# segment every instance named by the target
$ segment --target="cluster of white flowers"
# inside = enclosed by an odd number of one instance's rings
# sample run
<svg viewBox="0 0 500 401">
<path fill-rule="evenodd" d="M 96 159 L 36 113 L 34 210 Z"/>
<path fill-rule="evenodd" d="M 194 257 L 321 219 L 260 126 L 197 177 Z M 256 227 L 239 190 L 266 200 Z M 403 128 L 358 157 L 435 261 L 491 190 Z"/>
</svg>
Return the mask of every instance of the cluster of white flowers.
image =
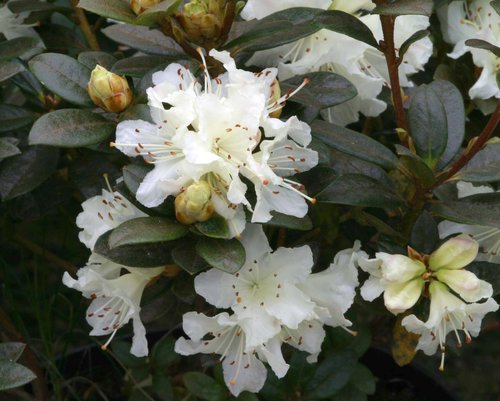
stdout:
<svg viewBox="0 0 500 401">
<path fill-rule="evenodd" d="M 393 255 L 381 252 L 377 253 L 374 259 L 359 258 L 359 266 L 371 275 L 361 289 L 361 295 L 366 300 L 371 301 L 383 293 L 385 305 L 391 313 L 400 314 L 412 308 L 425 293 L 430 299 L 430 311 L 427 322 L 423 322 L 414 315 L 406 316 L 401 323 L 408 331 L 421 335 L 416 350 L 422 350 L 429 355 L 434 354 L 439 347 L 442 353 L 440 370 L 444 369 L 445 346 L 447 334 L 453 331 L 460 346 L 461 341 L 458 331 L 462 330 L 465 334 L 466 342 L 470 342 L 471 337 L 479 334 L 482 319 L 484 315 L 498 309 L 498 305 L 492 297 L 493 291 L 491 284 L 477 278 L 475 274 L 464 269 L 477 257 L 479 247 L 477 242 L 466 234 L 462 234 L 447 241 L 429 256 L 423 256 L 410 249 L 411 258 L 403 255 Z"/>
<path fill-rule="evenodd" d="M 357 265 L 358 251 L 366 257 L 359 249 L 359 243 L 355 244 L 354 249 L 346 249 L 337 254 L 332 264 L 323 272 L 311 273 L 313 258 L 311 250 L 307 245 L 297 248 L 279 248 L 273 252 L 260 225 L 248 225 L 241 239 L 246 251 L 246 262 L 237 274 L 229 274 L 213 268 L 195 278 L 195 291 L 217 308 L 231 309 L 233 315 L 224 312 L 212 317 L 199 313 L 191 312 L 184 315 L 183 328 L 190 339 L 179 338 L 175 350 L 182 355 L 201 353 L 220 355 L 226 383 L 232 394 L 236 396 L 243 391 L 258 392 L 266 380 L 267 371 L 262 362 L 267 362 L 280 379 L 286 374 L 289 366 L 282 357 L 281 346 L 284 342 L 310 354 L 307 361 L 316 362 L 325 334 L 322 325 L 347 328 L 352 323 L 343 316 L 353 303 L 356 287 L 358 283 Z"/>
<path fill-rule="evenodd" d="M 183 193 L 190 185 L 205 181 L 211 189 L 211 198 L 215 212 L 227 219 L 232 237 L 241 235 L 245 226 L 244 205 L 253 212 L 251 222 L 265 222 L 271 219 L 271 210 L 302 218 L 309 210 L 305 199 L 315 202 L 303 192 L 303 186 L 287 177 L 314 167 L 318 161 L 317 153 L 307 148 L 311 138 L 309 126 L 292 116 L 285 122 L 272 117 L 293 93 L 288 93 L 277 99 L 272 89 L 276 76 L 276 69 L 270 68 L 256 74 L 236 68 L 234 61 L 227 52 L 212 50 L 209 55 L 223 63 L 227 72 L 214 79 L 210 77 L 204 64 L 205 81 L 203 87 L 188 69 L 178 64 L 170 64 L 164 71 L 153 74 L 154 86 L 147 91 L 153 124 L 142 120 L 123 121 L 118 125 L 115 146 L 129 156 L 141 156 L 154 167 L 141 184 L 136 195 L 138 201 L 148 207 L 158 206 L 170 195 L 176 196 Z M 247 188 L 241 177 L 252 181 L 257 199 L 255 205 L 251 205 L 246 196 Z"/>
<path fill-rule="evenodd" d="M 359 119 L 359 113 L 372 117 L 377 116 L 383 112 L 387 106 L 385 102 L 376 98 L 385 86 L 389 86 L 389 76 L 384 55 L 380 52 L 367 44 L 342 34 L 323 29 L 310 36 L 293 43 L 257 53 L 248 63 L 264 66 L 278 65 L 279 79 L 286 79 L 295 75 L 318 71 L 328 71 L 337 73 L 347 78 L 356 88 L 359 94 L 353 99 L 323 111 L 323 116 L 331 122 L 343 125 L 355 122 Z M 381 23 L 378 15 L 363 15 L 364 12 L 373 9 L 374 3 L 369 0 L 333 0 L 313 1 L 303 0 L 271 1 L 263 0 L 249 0 L 241 13 L 244 19 L 262 18 L 276 12 L 292 7 L 313 7 L 343 11 L 356 16 L 371 29 L 377 41 L 383 39 Z M 403 87 L 412 86 L 409 76 L 423 69 L 432 53 L 432 42 L 428 37 L 414 42 L 404 56 L 399 68 L 400 82 Z M 397 17 L 395 27 L 395 45 L 398 49 L 412 34 L 429 26 L 429 18 L 425 16 L 411 15 Z"/>
</svg>

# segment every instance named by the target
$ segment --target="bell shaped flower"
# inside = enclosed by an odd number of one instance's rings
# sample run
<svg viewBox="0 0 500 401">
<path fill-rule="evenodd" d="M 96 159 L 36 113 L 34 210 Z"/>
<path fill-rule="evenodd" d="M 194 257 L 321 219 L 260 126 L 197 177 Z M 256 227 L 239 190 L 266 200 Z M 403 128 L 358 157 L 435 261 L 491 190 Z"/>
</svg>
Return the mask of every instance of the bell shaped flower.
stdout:
<svg viewBox="0 0 500 401">
<path fill-rule="evenodd" d="M 297 248 L 279 248 L 272 253 L 261 226 L 257 225 L 249 225 L 240 239 L 246 250 L 246 261 L 242 268 L 235 274 L 226 273 L 216 269 L 212 269 L 199 275 L 195 279 L 195 291 L 213 305 L 219 308 L 232 308 L 239 319 L 247 319 L 246 330 L 246 336 L 247 346 L 256 346 L 264 343 L 278 334 L 281 330 L 281 326 L 285 326 L 293 330 L 297 329 L 302 322 L 316 318 L 315 303 L 304 293 L 298 288 L 298 284 L 304 281 L 310 273 L 313 264 L 312 253 L 308 246 Z"/>
<path fill-rule="evenodd" d="M 220 355 L 219 361 L 222 361 L 224 380 L 232 395 L 237 396 L 244 391 L 257 392 L 263 387 L 268 372 L 261 361 L 267 362 L 279 378 L 286 374 L 288 367 L 282 356 L 280 347 L 282 343 L 272 338 L 267 343 L 254 347 L 249 347 L 247 344 L 245 327 L 248 321 L 223 312 L 213 317 L 209 317 L 200 313 L 188 312 L 183 317 L 183 329 L 190 339 L 179 338 L 175 345 L 175 351 L 182 355 L 191 355 L 199 353 Z"/>
<path fill-rule="evenodd" d="M 92 251 L 96 242 L 99 237 L 106 232 L 115 228 L 126 221 L 140 217 L 148 216 L 140 210 L 118 192 L 102 190 L 102 195 L 98 195 L 90 198 L 82 203 L 83 211 L 77 216 L 76 225 L 83 230 L 79 234 L 80 241 Z"/>
<path fill-rule="evenodd" d="M 489 0 L 474 0 L 470 1 L 458 0 L 449 3 L 438 10 L 444 38 L 454 45 L 453 52 L 448 55 L 455 60 L 470 51 L 474 64 L 482 70 L 477 82 L 469 89 L 469 96 L 473 99 L 484 99 L 495 98 L 500 99 L 500 89 L 497 82 L 497 75 L 500 70 L 500 57 L 487 50 L 470 47 L 464 43 L 469 39 L 479 39 L 497 46 L 500 41 L 500 17 L 491 5 Z"/>
<path fill-rule="evenodd" d="M 81 292 L 83 296 L 92 300 L 87 310 L 87 322 L 93 327 L 89 335 L 98 336 L 110 335 L 109 340 L 101 347 L 105 350 L 118 330 L 132 320 L 134 333 L 131 351 L 134 356 L 146 356 L 148 352 L 145 328 L 140 318 L 140 303 L 143 291 L 150 280 L 162 273 L 164 267 L 150 268 L 133 268 L 117 264 L 96 254 L 92 254 L 87 265 L 77 271 L 77 279 L 73 279 L 66 271 L 63 277 L 63 283 L 67 286 Z M 126 274 L 120 275 L 122 270 L 126 270 Z"/>
<path fill-rule="evenodd" d="M 445 220 L 438 225 L 440 238 L 444 239 L 453 234 L 463 233 L 468 234 L 479 243 L 479 251 L 476 260 L 481 261 L 485 261 L 495 263 L 500 263 L 500 228 L 489 226 L 463 224 Z M 488 186 L 475 186 L 470 183 L 464 182 L 457 182 L 458 197 L 461 198 L 477 194 L 494 193 L 494 189 Z"/>
<path fill-rule="evenodd" d="M 471 337 L 475 337 L 479 334 L 483 317 L 488 313 L 498 310 L 498 305 L 493 298 L 488 298 L 485 302 L 479 303 L 466 303 L 451 293 L 445 284 L 436 281 L 432 281 L 429 286 L 429 292 L 431 300 L 430 311 L 427 322 L 423 322 L 414 315 L 407 316 L 402 320 L 402 324 L 407 330 L 420 336 L 416 350 L 422 350 L 426 355 L 431 355 L 435 353 L 439 347 L 441 354 L 441 363 L 439 369 L 444 371 L 444 365 L 446 346 L 446 338 L 449 333 L 453 331 L 457 341 L 457 346 L 461 346 L 462 342 L 459 331 L 463 331 L 466 343 L 471 342 Z"/>
</svg>

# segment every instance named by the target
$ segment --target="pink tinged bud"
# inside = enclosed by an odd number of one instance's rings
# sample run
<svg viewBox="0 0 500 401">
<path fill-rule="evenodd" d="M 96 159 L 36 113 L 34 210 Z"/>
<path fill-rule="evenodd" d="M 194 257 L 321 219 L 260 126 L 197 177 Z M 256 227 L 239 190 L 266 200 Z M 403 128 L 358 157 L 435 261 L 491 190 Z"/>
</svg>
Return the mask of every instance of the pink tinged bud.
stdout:
<svg viewBox="0 0 500 401">
<path fill-rule="evenodd" d="M 460 269 L 468 265 L 476 258 L 479 248 L 479 243 L 466 234 L 462 234 L 447 241 L 429 256 L 429 266 L 433 271 L 437 271 L 440 269 Z"/>
<path fill-rule="evenodd" d="M 113 112 L 117 113 L 126 109 L 132 103 L 133 94 L 125 78 L 110 72 L 98 64 L 92 72 L 90 80 L 88 84 L 88 93 L 94 104 L 109 112 Z"/>
<path fill-rule="evenodd" d="M 394 314 L 398 314 L 403 312 L 414 306 L 421 296 L 425 283 L 423 279 L 419 278 L 417 278 L 402 283 L 398 282 L 389 283 L 386 287 L 384 293 L 384 303 L 388 310 Z"/>
</svg>

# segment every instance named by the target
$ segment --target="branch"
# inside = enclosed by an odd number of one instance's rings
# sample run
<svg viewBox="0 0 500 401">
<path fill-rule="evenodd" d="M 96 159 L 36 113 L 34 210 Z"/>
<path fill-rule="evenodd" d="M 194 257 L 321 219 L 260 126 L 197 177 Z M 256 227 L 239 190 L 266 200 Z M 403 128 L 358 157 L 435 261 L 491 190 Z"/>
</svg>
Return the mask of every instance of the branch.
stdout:
<svg viewBox="0 0 500 401">
<path fill-rule="evenodd" d="M 78 24 L 88 43 L 89 47 L 93 50 L 98 51 L 100 50 L 100 46 L 93 30 L 90 26 L 84 10 L 78 6 L 78 0 L 71 0 L 71 3 L 75 12 L 75 15 L 78 21 Z"/>
<path fill-rule="evenodd" d="M 499 99 L 495 110 L 490 117 L 488 122 L 481 133 L 476 139 L 470 148 L 466 150 L 458 160 L 451 166 L 450 170 L 445 173 L 438 181 L 437 186 L 444 182 L 452 177 L 466 165 L 484 146 L 493 134 L 496 128 L 500 121 L 500 101 Z"/>
</svg>

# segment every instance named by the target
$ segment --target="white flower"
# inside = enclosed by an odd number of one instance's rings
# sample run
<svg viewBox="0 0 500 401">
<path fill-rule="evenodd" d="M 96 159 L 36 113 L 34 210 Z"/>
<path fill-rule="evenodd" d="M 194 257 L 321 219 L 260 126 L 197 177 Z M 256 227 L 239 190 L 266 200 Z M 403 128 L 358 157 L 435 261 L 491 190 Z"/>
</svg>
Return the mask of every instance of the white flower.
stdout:
<svg viewBox="0 0 500 401">
<path fill-rule="evenodd" d="M 229 274 L 216 269 L 212 269 L 195 277 L 195 290 L 213 305 L 219 308 L 232 308 L 239 319 L 248 319 L 245 327 L 247 346 L 253 347 L 264 343 L 278 334 L 281 330 L 282 325 L 295 331 L 303 321 L 316 318 L 315 310 L 316 306 L 313 301 L 297 287 L 298 283 L 303 282 L 310 273 L 313 264 L 312 253 L 308 246 L 297 248 L 280 248 L 272 253 L 261 226 L 255 225 L 249 225 L 245 231 L 241 239 L 246 251 L 246 262 L 237 274 Z"/>
<path fill-rule="evenodd" d="M 433 281 L 429 286 L 429 291 L 431 299 L 430 313 L 428 320 L 424 322 L 420 320 L 414 315 L 407 316 L 402 321 L 402 325 L 409 331 L 420 335 L 419 341 L 416 349 L 421 350 L 428 355 L 434 354 L 439 346 L 442 353 L 440 370 L 444 370 L 444 363 L 446 344 L 446 338 L 449 332 L 454 331 L 459 347 L 462 343 L 458 331 L 464 331 L 466 343 L 471 342 L 471 337 L 475 337 L 479 334 L 482 320 L 487 313 L 498 310 L 498 305 L 493 298 L 488 298 L 484 303 L 475 303 L 467 304 L 449 292 L 448 288 L 443 284 L 437 281 Z"/>
<path fill-rule="evenodd" d="M 500 263 L 500 228 L 489 226 L 461 224 L 450 221 L 442 221 L 438 226 L 440 238 L 445 238 L 453 234 L 464 233 L 471 235 L 479 244 L 480 250 L 475 260 Z M 490 193 L 495 192 L 490 186 L 475 186 L 470 183 L 464 182 L 457 182 L 458 196 L 460 198 L 477 194 Z"/>
<path fill-rule="evenodd" d="M 214 354 L 221 355 L 219 360 L 222 361 L 224 378 L 227 386 L 233 395 L 237 396 L 243 391 L 257 392 L 263 387 L 267 375 L 267 371 L 261 360 L 269 364 L 278 377 L 283 377 L 289 368 L 282 356 L 279 341 L 272 339 L 267 343 L 256 347 L 247 347 L 245 324 L 247 322 L 238 318 L 234 315 L 230 316 L 225 312 L 212 317 L 208 317 L 202 314 L 190 311 L 183 316 L 183 330 L 191 339 L 179 338 L 175 345 L 175 351 L 182 355 L 192 355 L 197 353 Z"/>
<path fill-rule="evenodd" d="M 468 52 L 472 54 L 474 64 L 482 69 L 480 77 L 469 91 L 469 96 L 473 99 L 479 99 L 500 98 L 500 89 L 497 83 L 497 75 L 500 69 L 500 57 L 496 56 L 490 51 L 466 46 L 465 41 L 469 39 L 480 39 L 497 46 L 500 42 L 500 17 L 490 4 L 490 0 L 474 0 L 470 1 L 460 0 L 451 3 L 439 9 L 439 14 L 444 36 L 447 41 L 455 45 L 453 52 L 448 55 L 455 59 Z"/>
<path fill-rule="evenodd" d="M 24 20 L 29 16 L 29 12 L 23 12 L 19 14 L 15 14 L 9 9 L 8 5 L 9 1 L 0 8 L 0 33 L 4 35 L 7 40 L 25 36 L 41 39 L 32 27 L 37 24 L 23 24 Z"/>
<path fill-rule="evenodd" d="M 278 1 L 272 0 L 248 0 L 246 3 L 241 13 L 242 18 L 246 20 L 263 18 L 273 13 L 293 7 L 307 7 L 327 9 L 333 0 L 308 0 L 307 3 L 303 0 L 282 0 Z"/>
<path fill-rule="evenodd" d="M 140 217 L 146 217 L 147 215 L 141 211 L 125 198 L 118 192 L 110 192 L 106 190 L 102 190 L 102 195 L 98 195 L 91 198 L 82 203 L 83 211 L 77 216 L 76 225 L 83 230 L 79 234 L 80 241 L 92 250 L 97 240 L 101 235 L 110 230 L 129 220 Z"/>
<path fill-rule="evenodd" d="M 358 96 L 342 104 L 323 111 L 323 116 L 331 122 L 344 125 L 357 121 L 360 112 L 367 116 L 377 116 L 386 109 L 386 103 L 376 98 L 384 85 L 388 85 L 389 79 L 385 58 L 381 52 L 364 43 L 342 34 L 323 29 L 310 36 L 293 43 L 257 53 L 249 62 L 258 65 L 278 65 L 280 79 L 286 79 L 292 76 L 317 71 L 326 71 L 335 72 L 345 77 L 354 84 L 358 92 Z M 432 53 L 432 42 L 427 37 L 414 43 L 405 55 L 399 71 L 402 86 L 411 86 L 408 76 L 422 69 Z M 351 1 L 340 0 L 332 2 L 328 8 L 350 13 L 360 18 L 373 32 L 377 40 L 382 39 L 382 31 L 379 17 L 375 15 L 360 16 L 363 10 L 371 10 L 374 6 L 373 2 L 363 0 Z M 395 44 L 397 48 L 416 31 L 429 27 L 428 16 L 398 16 L 395 27 Z M 248 16 L 261 18 L 282 8 L 282 2 L 272 2 L 253 0 L 251 4 L 251 9 L 265 10 L 266 14 L 253 14 Z M 305 0 L 294 2 L 294 4 L 306 7 L 318 7 L 326 9 L 328 6 L 315 5 Z"/>
<path fill-rule="evenodd" d="M 285 122 L 269 117 L 270 113 L 280 109 L 291 94 L 287 94 L 279 99 L 273 99 L 271 87 L 276 75 L 276 69 L 268 69 L 257 74 L 237 69 L 229 53 L 212 50 L 210 55 L 223 63 L 227 72 L 212 80 L 205 67 L 204 74 L 205 78 L 203 88 L 187 69 L 177 64 L 168 65 L 167 70 L 153 74 L 154 87 L 148 89 L 149 104 L 155 125 L 144 121 L 124 121 L 118 125 L 116 143 L 111 144 L 130 156 L 143 156 L 146 161 L 155 165 L 154 169 L 147 175 L 137 191 L 137 199 L 147 207 L 159 206 L 169 195 L 176 196 L 194 182 L 202 180 L 208 183 L 212 190 L 212 199 L 215 211 L 229 221 L 232 236 L 239 236 L 245 224 L 243 206 L 253 209 L 246 198 L 247 187 L 241 180 L 240 173 L 260 185 L 271 183 L 290 190 L 292 183 L 269 168 L 264 171 L 252 154 L 262 139 L 261 126 L 264 130 L 266 137 L 284 140 L 289 136 L 301 145 L 310 141 L 310 130 L 308 126 L 293 119 Z M 302 165 L 303 169 L 310 168 L 317 163 L 317 153 L 297 146 L 289 153 L 303 159 L 305 152 L 309 162 Z M 258 207 L 273 211 L 280 207 L 261 195 L 258 200 Z M 261 213 L 257 221 L 266 221 L 272 218 L 270 214 Z M 292 189 L 295 194 L 301 193 Z"/>
<path fill-rule="evenodd" d="M 137 356 L 146 356 L 148 352 L 145 328 L 140 318 L 140 302 L 144 288 L 152 278 L 162 273 L 164 267 L 150 268 L 133 268 L 116 264 L 96 254 L 92 254 L 87 265 L 78 270 L 76 281 L 66 272 L 63 277 L 63 283 L 67 286 L 81 292 L 84 297 L 93 299 L 87 310 L 87 321 L 92 327 L 90 334 L 94 336 L 111 335 L 108 340 L 103 346 L 103 350 L 107 347 L 118 330 L 132 319 L 134 332 L 131 353 Z M 119 276 L 122 269 L 127 270 L 126 274 Z"/>
</svg>

